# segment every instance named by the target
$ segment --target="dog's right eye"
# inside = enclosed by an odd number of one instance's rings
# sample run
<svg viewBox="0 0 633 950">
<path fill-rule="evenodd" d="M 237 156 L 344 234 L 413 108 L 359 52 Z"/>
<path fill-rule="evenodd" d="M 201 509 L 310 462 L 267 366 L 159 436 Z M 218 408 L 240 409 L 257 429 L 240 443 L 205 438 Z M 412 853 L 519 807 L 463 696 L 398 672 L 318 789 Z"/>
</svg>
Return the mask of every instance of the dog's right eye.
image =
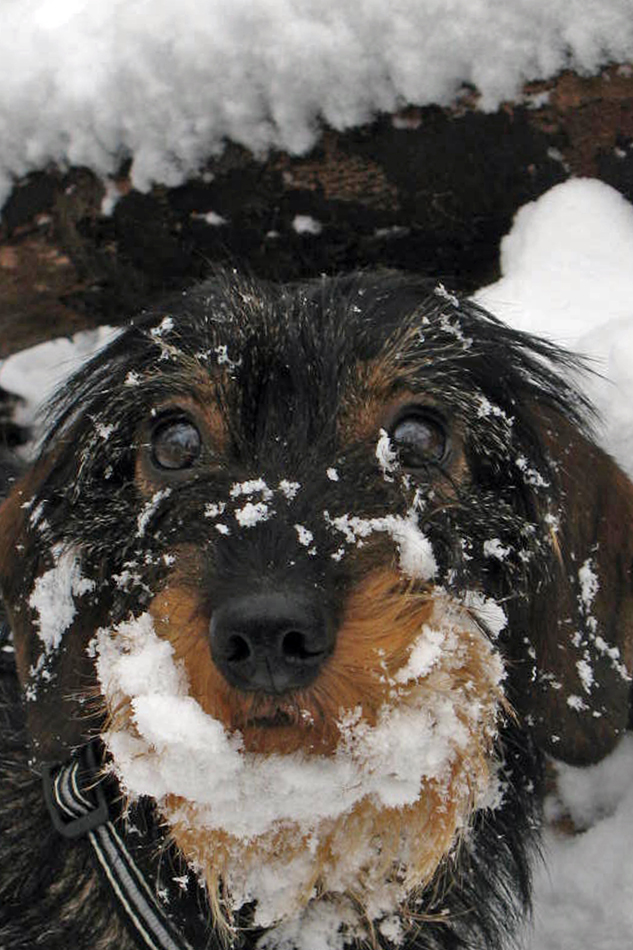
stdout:
<svg viewBox="0 0 633 950">
<path fill-rule="evenodd" d="M 185 419 L 171 419 L 157 426 L 152 433 L 151 442 L 151 453 L 152 461 L 158 468 L 172 471 L 186 469 L 192 466 L 199 456 L 201 451 L 201 439 L 199 431 L 193 423 Z"/>
</svg>

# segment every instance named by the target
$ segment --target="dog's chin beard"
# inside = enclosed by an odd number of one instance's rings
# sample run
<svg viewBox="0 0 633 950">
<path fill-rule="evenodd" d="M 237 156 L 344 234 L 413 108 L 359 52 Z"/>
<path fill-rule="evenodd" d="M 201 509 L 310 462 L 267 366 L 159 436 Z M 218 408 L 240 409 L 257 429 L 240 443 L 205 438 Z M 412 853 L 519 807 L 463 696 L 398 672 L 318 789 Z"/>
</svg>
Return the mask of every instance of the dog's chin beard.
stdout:
<svg viewBox="0 0 633 950">
<path fill-rule="evenodd" d="M 335 723 L 328 724 L 320 713 L 318 700 L 307 690 L 297 695 L 271 696 L 254 694 L 249 701 L 236 706 L 236 712 L 226 727 L 229 733 L 240 733 L 244 751 L 251 753 L 285 755 L 297 752 L 309 755 L 329 754 L 337 743 L 339 736 Z"/>
<path fill-rule="evenodd" d="M 268 730 L 294 726 L 296 723 L 296 718 L 285 708 L 278 707 L 274 710 L 267 714 L 260 714 L 249 718 L 245 724 L 246 728 L 251 728 Z"/>
<path fill-rule="evenodd" d="M 456 847 L 475 810 L 491 805 L 496 786 L 495 740 L 503 703 L 501 660 L 466 609 L 439 596 L 410 656 L 397 674 L 375 725 L 364 720 L 361 708 L 342 710 L 337 726 L 341 741 L 330 755 L 251 752 L 243 736 L 206 714 L 190 696 L 183 670 L 174 662 L 171 645 L 157 637 L 149 614 L 99 633 L 95 643 L 98 675 L 109 710 L 127 710 L 124 715 L 113 713 L 105 738 L 121 788 L 130 798 L 151 795 L 168 826 L 170 837 L 205 884 L 215 923 L 229 933 L 240 907 L 255 903 L 254 926 L 283 927 L 318 905 L 340 908 L 341 927 L 362 928 L 362 919 L 376 920 L 402 909 L 408 898 L 432 881 L 440 865 Z M 276 737 L 303 722 L 306 737 L 316 729 L 300 700 L 262 696 L 250 705 L 248 734 Z"/>
<path fill-rule="evenodd" d="M 307 704 L 292 694 L 277 696 L 253 694 L 249 707 L 243 714 L 240 721 L 236 720 L 229 728 L 237 730 L 262 729 L 266 731 L 308 725 L 313 722 L 313 717 L 308 711 Z"/>
</svg>

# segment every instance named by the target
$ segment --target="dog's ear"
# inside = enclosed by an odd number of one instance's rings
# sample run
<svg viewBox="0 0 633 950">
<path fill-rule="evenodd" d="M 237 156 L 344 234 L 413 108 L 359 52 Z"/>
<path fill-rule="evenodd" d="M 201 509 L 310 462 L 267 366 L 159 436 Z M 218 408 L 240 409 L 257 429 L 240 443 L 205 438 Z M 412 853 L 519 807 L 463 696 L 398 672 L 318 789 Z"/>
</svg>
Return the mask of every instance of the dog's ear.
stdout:
<svg viewBox="0 0 633 950">
<path fill-rule="evenodd" d="M 79 566 L 71 563 L 72 554 L 66 552 L 61 566 L 55 551 L 45 540 L 46 517 L 36 503 L 40 488 L 49 475 L 54 460 L 49 456 L 37 462 L 15 485 L 0 507 L 0 589 L 4 610 L 12 632 L 18 674 L 24 694 L 27 725 L 35 758 L 41 761 L 55 761 L 66 757 L 71 749 L 85 741 L 89 725 L 85 697 L 90 694 L 94 675 L 91 661 L 86 652 L 91 633 L 99 626 L 92 585 L 73 582 L 73 570 L 78 577 Z"/>
<path fill-rule="evenodd" d="M 526 646 L 529 658 L 517 664 L 517 675 L 521 681 L 513 697 L 521 712 L 532 724 L 539 744 L 556 757 L 577 765 L 593 763 L 609 752 L 631 722 L 631 674 L 633 670 L 633 485 L 612 458 L 558 413 L 549 410 L 539 413 L 541 437 L 558 475 L 561 502 L 558 514 L 552 520 L 551 535 L 555 558 L 553 577 L 530 595 L 528 630 L 520 631 L 513 637 L 518 656 Z"/>
</svg>

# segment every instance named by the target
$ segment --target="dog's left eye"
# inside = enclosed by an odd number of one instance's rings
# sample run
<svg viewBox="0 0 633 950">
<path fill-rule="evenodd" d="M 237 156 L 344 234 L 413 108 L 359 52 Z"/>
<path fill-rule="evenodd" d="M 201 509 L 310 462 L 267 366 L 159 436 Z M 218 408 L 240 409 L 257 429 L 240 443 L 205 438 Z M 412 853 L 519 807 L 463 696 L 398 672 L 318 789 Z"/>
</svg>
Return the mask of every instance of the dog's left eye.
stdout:
<svg viewBox="0 0 633 950">
<path fill-rule="evenodd" d="M 398 453 L 400 464 L 405 468 L 420 468 L 431 463 L 439 464 L 445 460 L 448 449 L 448 439 L 445 427 L 440 420 L 429 414 L 416 412 L 402 416 L 394 425 L 391 432 L 391 439 Z"/>
<path fill-rule="evenodd" d="M 172 419 L 157 426 L 152 433 L 151 442 L 151 450 L 152 460 L 158 468 L 169 470 L 182 470 L 191 467 L 200 455 L 201 449 L 201 438 L 198 430 L 193 423 L 185 419 Z"/>
</svg>

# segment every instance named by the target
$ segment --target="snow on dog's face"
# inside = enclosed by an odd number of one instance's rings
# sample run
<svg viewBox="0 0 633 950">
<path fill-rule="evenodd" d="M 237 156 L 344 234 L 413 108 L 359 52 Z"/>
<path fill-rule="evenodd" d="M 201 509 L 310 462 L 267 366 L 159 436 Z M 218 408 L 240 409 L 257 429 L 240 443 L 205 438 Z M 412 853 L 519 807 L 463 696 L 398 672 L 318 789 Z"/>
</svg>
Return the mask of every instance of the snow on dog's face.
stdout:
<svg viewBox="0 0 633 950">
<path fill-rule="evenodd" d="M 453 850 L 474 809 L 492 805 L 498 791 L 494 747 L 502 699 L 500 659 L 468 611 L 444 595 L 418 595 L 399 590 L 398 576 L 385 574 L 357 593 L 339 632 L 339 643 L 319 681 L 296 695 L 267 697 L 270 710 L 292 706 L 297 720 L 290 724 L 227 729 L 212 693 L 191 688 L 185 657 L 176 660 L 174 644 L 157 634 L 151 613 L 96 634 L 97 673 L 113 719 L 105 737 L 121 787 L 133 798 L 146 794 L 156 800 L 180 848 L 203 874 L 216 907 L 222 883 L 225 916 L 246 903 L 256 901 L 254 925 L 268 926 L 293 916 L 315 895 L 350 896 L 370 920 L 394 913 L 411 892 L 431 882 L 442 859 Z M 345 699 L 327 720 L 325 706 L 336 702 L 336 676 L 354 675 L 360 660 L 357 638 L 362 642 L 366 672 L 358 683 L 350 680 Z M 290 731 L 297 749 L 291 752 L 254 752 L 264 728 L 267 748 L 286 745 Z M 163 614 L 162 622 L 172 625 L 172 618 Z M 370 632 L 380 624 L 374 643 Z"/>
<path fill-rule="evenodd" d="M 527 734 L 517 743 L 503 688 L 520 708 L 516 670 L 531 682 L 527 711 L 536 730 L 549 716 L 533 697 L 564 665 L 571 692 L 582 672 L 566 650 L 550 655 L 546 617 L 535 622 L 529 593 L 553 584 L 562 511 L 558 472 L 542 434 L 545 422 L 580 423 L 571 389 L 552 369 L 574 361 L 545 343 L 514 333 L 477 309 L 401 276 L 357 277 L 284 289 L 245 283 L 230 275 L 208 282 L 162 313 L 146 315 L 78 374 L 60 397 L 43 456 L 3 508 L 4 526 L 25 551 L 21 578 L 2 569 L 31 729 L 43 758 L 86 739 L 86 720 L 74 714 L 90 690 L 99 697 L 99 726 L 112 770 L 128 800 L 155 805 L 171 839 L 203 882 L 217 923 L 248 904 L 251 926 L 276 928 L 269 941 L 301 943 L 293 927 L 318 904 L 350 936 L 367 936 L 374 920 L 393 941 L 409 919 L 440 917 L 455 930 L 490 936 L 527 896 L 526 837 L 538 767 Z M 603 653 L 596 630 L 577 655 L 627 684 L 619 651 Z M 485 855 L 495 873 L 474 873 Z M 18 601 L 26 582 L 28 608 Z"/>
</svg>

